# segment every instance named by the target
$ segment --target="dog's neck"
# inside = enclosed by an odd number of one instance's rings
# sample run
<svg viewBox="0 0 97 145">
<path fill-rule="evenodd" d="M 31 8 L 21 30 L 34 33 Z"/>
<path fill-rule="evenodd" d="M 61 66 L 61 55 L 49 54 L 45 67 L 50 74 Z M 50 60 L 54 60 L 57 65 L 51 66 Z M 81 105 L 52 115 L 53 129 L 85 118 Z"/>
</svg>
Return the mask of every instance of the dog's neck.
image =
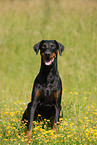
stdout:
<svg viewBox="0 0 97 145">
<path fill-rule="evenodd" d="M 45 65 L 45 62 L 44 64 L 42 57 L 41 59 L 41 64 L 40 73 L 47 75 L 49 75 L 50 71 L 51 72 L 54 74 L 56 74 L 57 70 L 58 72 L 57 67 L 57 59 L 55 59 L 55 60 L 52 64 L 48 66 L 49 65 Z"/>
<path fill-rule="evenodd" d="M 44 64 L 43 60 L 41 60 L 41 66 L 39 74 L 41 77 L 41 81 L 45 82 L 43 83 L 47 82 L 50 83 L 48 82 L 53 82 L 55 78 L 55 77 L 58 73 L 57 64 L 57 59 L 55 59 L 55 61 L 51 64 L 53 65 L 48 66 Z"/>
</svg>

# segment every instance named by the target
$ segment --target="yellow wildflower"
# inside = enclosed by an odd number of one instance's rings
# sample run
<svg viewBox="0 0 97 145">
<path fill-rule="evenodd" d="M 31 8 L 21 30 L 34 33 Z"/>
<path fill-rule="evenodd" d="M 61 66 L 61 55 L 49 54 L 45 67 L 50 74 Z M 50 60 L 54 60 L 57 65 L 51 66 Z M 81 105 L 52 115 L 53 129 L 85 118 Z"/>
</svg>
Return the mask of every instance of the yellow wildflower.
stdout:
<svg viewBox="0 0 97 145">
<path fill-rule="evenodd" d="M 8 112 L 5 112 L 5 114 L 8 114 Z"/>
<path fill-rule="evenodd" d="M 7 126 L 7 129 L 12 128 L 9 126 Z"/>
<path fill-rule="evenodd" d="M 62 121 L 63 119 L 64 118 L 60 118 L 59 121 Z"/>
<path fill-rule="evenodd" d="M 78 95 L 78 92 L 75 92 L 75 95 Z"/>
<path fill-rule="evenodd" d="M 85 97 L 84 100 L 87 100 L 87 97 Z"/>
<path fill-rule="evenodd" d="M 5 141 L 7 141 L 7 139 L 2 139 Z"/>
</svg>

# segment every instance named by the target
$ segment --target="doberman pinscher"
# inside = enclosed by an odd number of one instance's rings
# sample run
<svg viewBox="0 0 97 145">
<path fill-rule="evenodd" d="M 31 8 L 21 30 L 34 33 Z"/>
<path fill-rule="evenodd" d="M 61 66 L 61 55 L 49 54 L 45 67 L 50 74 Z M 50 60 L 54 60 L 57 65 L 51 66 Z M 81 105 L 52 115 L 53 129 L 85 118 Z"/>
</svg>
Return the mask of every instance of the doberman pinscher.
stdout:
<svg viewBox="0 0 97 145">
<path fill-rule="evenodd" d="M 64 46 L 55 40 L 42 40 L 33 47 L 37 55 L 40 49 L 41 59 L 41 66 L 40 71 L 36 78 L 34 82 L 31 101 L 28 105 L 27 108 L 24 113 L 22 118 L 22 122 L 26 120 L 28 121 L 27 124 L 27 128 L 26 135 L 28 138 L 29 141 L 31 137 L 33 120 L 38 117 L 38 113 L 39 114 L 41 115 L 40 120 L 45 118 L 48 119 L 54 118 L 53 125 L 53 129 L 55 128 L 57 123 L 59 120 L 61 108 L 61 103 L 62 87 L 62 83 L 58 72 L 57 65 L 57 58 L 58 50 L 60 55 L 61 55 L 64 49 Z"/>
</svg>

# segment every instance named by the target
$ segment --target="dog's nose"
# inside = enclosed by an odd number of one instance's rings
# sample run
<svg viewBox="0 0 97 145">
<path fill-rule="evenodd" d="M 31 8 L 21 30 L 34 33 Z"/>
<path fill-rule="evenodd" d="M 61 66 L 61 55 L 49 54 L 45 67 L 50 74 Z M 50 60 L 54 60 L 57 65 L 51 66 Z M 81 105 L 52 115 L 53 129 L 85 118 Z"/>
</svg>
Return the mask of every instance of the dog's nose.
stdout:
<svg viewBox="0 0 97 145">
<path fill-rule="evenodd" d="M 46 56 L 48 57 L 52 54 L 50 52 L 46 52 L 45 55 Z"/>
<path fill-rule="evenodd" d="M 49 57 L 51 55 L 49 54 L 45 54 L 45 56 Z"/>
</svg>

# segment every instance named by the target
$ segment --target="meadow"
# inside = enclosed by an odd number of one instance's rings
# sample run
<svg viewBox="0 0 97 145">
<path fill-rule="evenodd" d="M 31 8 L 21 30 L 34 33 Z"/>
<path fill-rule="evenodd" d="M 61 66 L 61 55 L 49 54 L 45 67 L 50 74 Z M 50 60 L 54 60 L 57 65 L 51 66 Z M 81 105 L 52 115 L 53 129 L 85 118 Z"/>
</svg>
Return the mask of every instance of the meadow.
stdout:
<svg viewBox="0 0 97 145">
<path fill-rule="evenodd" d="M 25 125 L 21 126 L 20 124 L 20 120 L 28 102 L 30 102 L 33 83 L 36 76 L 39 71 L 40 67 L 40 54 L 36 55 L 33 49 L 33 45 L 43 39 L 53 39 L 58 41 L 64 45 L 65 49 L 62 56 L 58 56 L 58 69 L 62 80 L 63 86 L 62 101 L 63 115 L 57 128 L 58 135 L 48 127 L 46 123 L 50 120 L 44 120 L 45 124 L 44 129 L 42 127 L 43 122 L 39 123 L 34 121 L 33 126 L 34 124 L 31 140 L 29 144 L 38 145 L 46 145 L 44 144 L 52 145 L 56 144 L 57 145 L 96 145 L 97 143 L 97 0 L 77 0 L 73 1 L 69 0 L 32 0 L 0 0 L 0 111 L 0 145 L 12 145 L 14 144 L 19 145 L 23 145 L 27 144 L 27 139 L 25 136 Z"/>
</svg>

